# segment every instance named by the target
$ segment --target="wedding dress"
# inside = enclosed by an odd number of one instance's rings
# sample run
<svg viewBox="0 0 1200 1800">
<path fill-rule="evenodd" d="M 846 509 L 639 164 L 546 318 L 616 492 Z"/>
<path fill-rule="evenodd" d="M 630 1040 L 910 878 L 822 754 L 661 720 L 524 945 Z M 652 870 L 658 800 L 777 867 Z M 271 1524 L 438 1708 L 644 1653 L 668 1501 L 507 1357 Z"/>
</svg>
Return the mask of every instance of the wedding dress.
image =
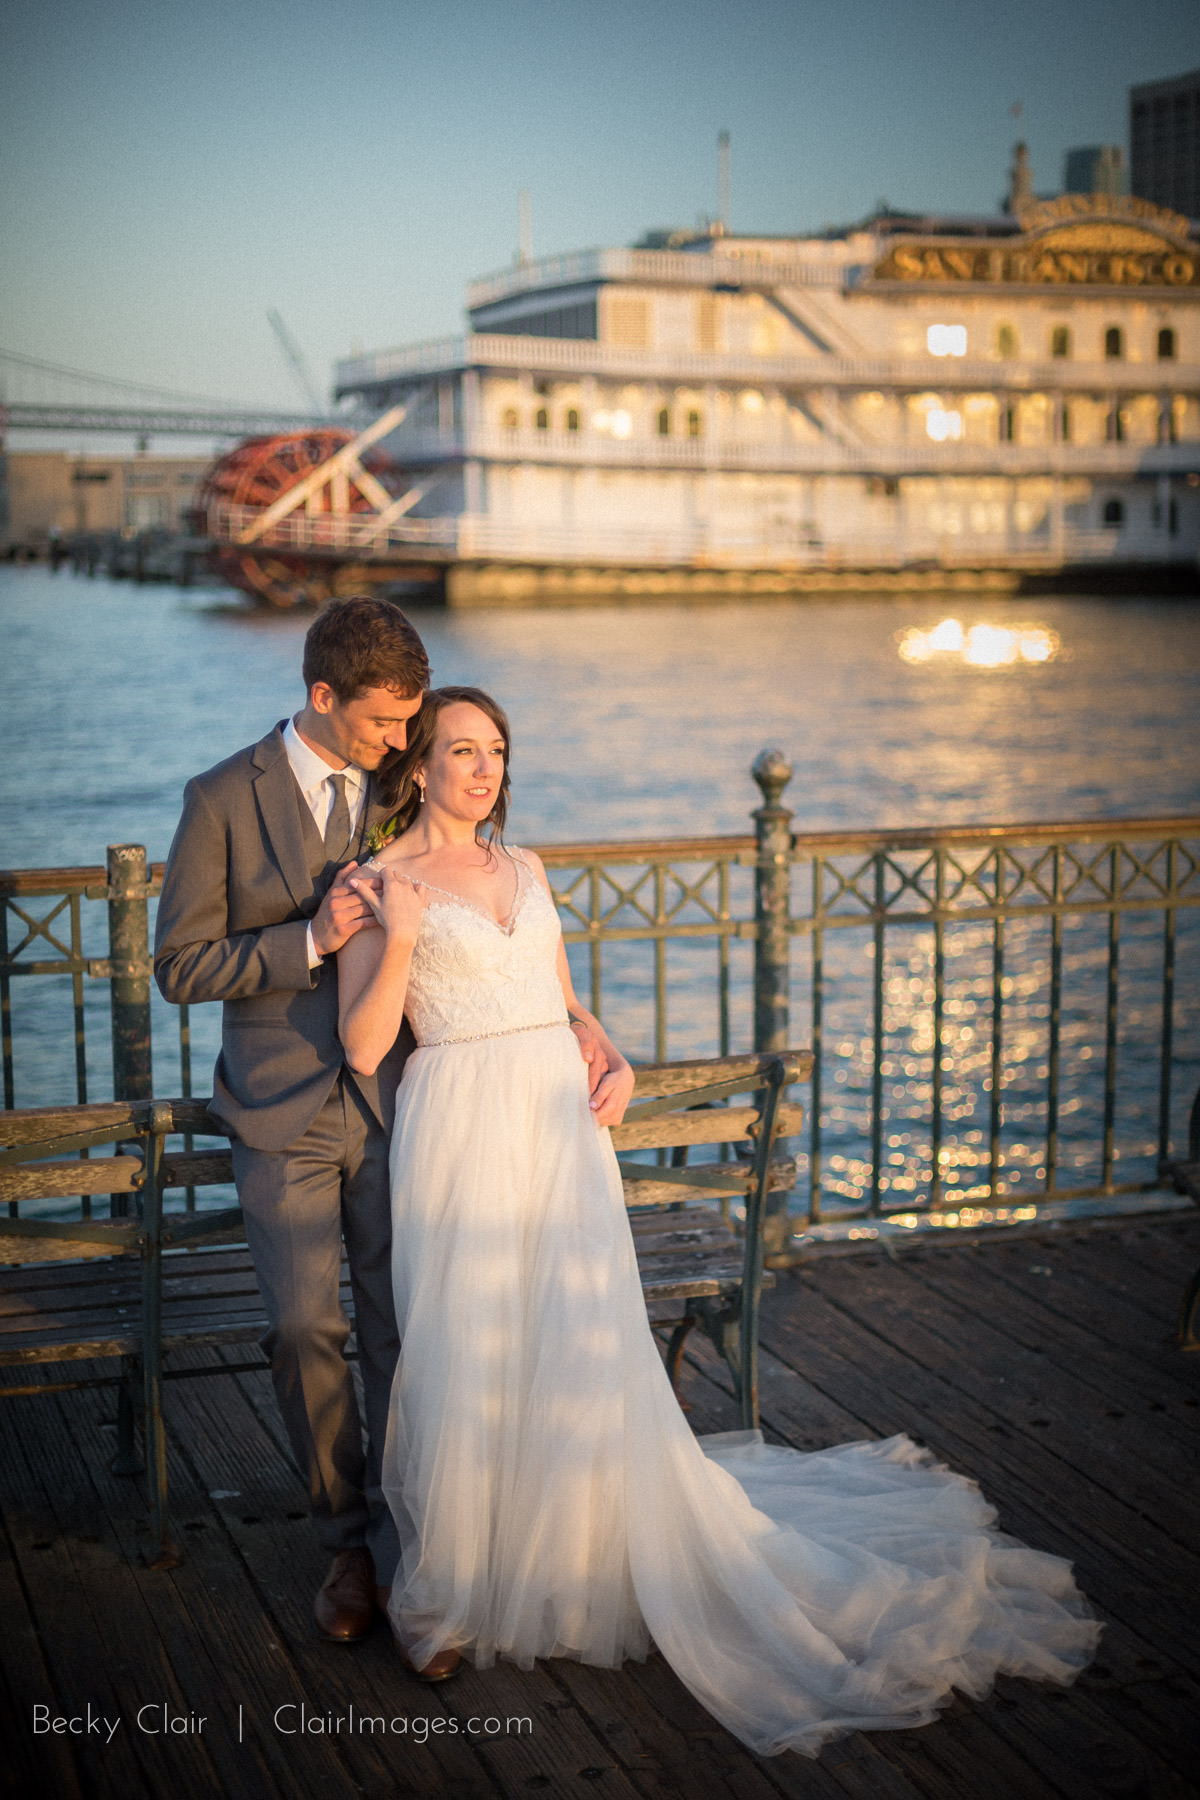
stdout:
<svg viewBox="0 0 1200 1800">
<path fill-rule="evenodd" d="M 1066 1683 L 1088 1662 L 1098 1632 L 1064 1562 L 999 1535 L 981 1492 L 902 1436 L 801 1454 L 744 1431 L 696 1440 L 680 1410 L 649 1328 L 613 1151 L 589 1110 L 585 1073 L 555 970 L 559 926 L 554 904 L 518 854 L 516 899 L 505 926 L 454 895 L 430 887 L 413 955 L 406 1009 L 418 1041 L 400 1087 L 392 1152 L 395 1296 L 402 1343 L 385 1455 L 385 1488 L 400 1529 L 402 1557 L 389 1608 L 395 1631 L 416 1664 L 457 1647 L 479 1666 L 563 1655 L 605 1667 L 645 1656 L 651 1640 L 706 1709 L 759 1754 L 791 1749 L 811 1755 L 838 1733 L 924 1724 L 956 1689 L 979 1697 L 1000 1671 Z"/>
</svg>

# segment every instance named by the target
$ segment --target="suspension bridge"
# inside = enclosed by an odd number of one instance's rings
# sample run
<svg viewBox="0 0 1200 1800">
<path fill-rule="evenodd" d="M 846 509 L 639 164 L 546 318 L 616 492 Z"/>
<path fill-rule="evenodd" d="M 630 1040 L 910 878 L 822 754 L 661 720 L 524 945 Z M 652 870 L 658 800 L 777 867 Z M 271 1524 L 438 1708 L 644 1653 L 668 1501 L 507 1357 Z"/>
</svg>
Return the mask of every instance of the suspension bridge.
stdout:
<svg viewBox="0 0 1200 1800">
<path fill-rule="evenodd" d="M 241 439 L 335 423 L 332 414 L 294 413 L 150 386 L 84 371 L 0 348 L 0 419 L 8 433 L 54 430 L 132 434 L 140 438 L 159 435 Z"/>
</svg>

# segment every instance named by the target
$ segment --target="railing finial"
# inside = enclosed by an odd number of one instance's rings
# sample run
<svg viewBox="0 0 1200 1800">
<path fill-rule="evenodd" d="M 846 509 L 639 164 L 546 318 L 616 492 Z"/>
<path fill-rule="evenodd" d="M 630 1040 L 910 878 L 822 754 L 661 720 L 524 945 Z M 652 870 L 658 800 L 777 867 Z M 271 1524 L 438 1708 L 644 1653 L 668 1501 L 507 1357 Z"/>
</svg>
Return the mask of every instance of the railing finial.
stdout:
<svg viewBox="0 0 1200 1800">
<path fill-rule="evenodd" d="M 784 752 L 778 748 L 763 749 L 752 765 L 751 773 L 762 794 L 766 807 L 773 809 L 779 808 L 784 789 L 790 781 L 794 771 Z"/>
</svg>

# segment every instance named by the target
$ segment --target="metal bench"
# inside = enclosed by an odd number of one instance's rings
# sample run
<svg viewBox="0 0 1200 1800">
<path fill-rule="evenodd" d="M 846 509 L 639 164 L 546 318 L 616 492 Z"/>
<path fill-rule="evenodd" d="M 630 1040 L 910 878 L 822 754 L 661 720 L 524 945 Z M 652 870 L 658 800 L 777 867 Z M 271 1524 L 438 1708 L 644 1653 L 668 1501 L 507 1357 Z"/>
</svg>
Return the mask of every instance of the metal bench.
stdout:
<svg viewBox="0 0 1200 1800">
<path fill-rule="evenodd" d="M 223 1143 L 197 1149 L 196 1137 L 220 1138 L 201 1099 L 119 1102 L 3 1113 L 0 1194 L 9 1216 L 0 1218 L 0 1365 L 64 1364 L 60 1378 L 0 1385 L 0 1395 L 42 1394 L 95 1385 L 118 1386 L 116 1473 L 147 1472 L 151 1566 L 167 1567 L 179 1559 L 169 1531 L 162 1389 L 166 1378 L 264 1368 L 265 1361 L 169 1367 L 172 1351 L 257 1341 L 267 1326 L 236 1207 L 196 1208 L 195 1191 L 232 1182 L 231 1154 Z M 808 1077 L 811 1056 L 787 1051 L 641 1067 L 626 1119 L 614 1132 L 650 1318 L 672 1329 L 666 1360 L 674 1382 L 687 1335 L 696 1324 L 710 1336 L 731 1368 L 743 1426 L 756 1425 L 758 1314 L 768 1198 L 793 1186 L 794 1164 L 777 1150 L 778 1137 L 799 1130 L 802 1109 L 783 1100 L 785 1087 Z M 122 1374 L 85 1374 L 69 1365 L 120 1357 Z M 48 1204 L 60 1215 L 74 1206 L 76 1217 L 48 1219 L 21 1210 Z M 136 1452 L 135 1417 L 143 1424 L 144 1466 Z M 181 1189 L 186 1204 L 168 1209 L 163 1197 Z M 343 1264 L 343 1304 L 352 1319 L 352 1300 Z M 730 1216 L 730 1202 L 744 1206 L 744 1222 Z M 691 1160 L 700 1149 L 717 1152 L 702 1161 Z"/>
</svg>

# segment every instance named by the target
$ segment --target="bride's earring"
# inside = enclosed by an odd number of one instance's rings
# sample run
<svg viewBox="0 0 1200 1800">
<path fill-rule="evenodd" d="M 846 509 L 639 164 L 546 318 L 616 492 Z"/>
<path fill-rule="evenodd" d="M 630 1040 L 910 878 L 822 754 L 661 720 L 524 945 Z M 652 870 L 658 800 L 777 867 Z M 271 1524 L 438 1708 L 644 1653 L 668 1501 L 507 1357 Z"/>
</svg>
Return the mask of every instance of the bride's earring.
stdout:
<svg viewBox="0 0 1200 1800">
<path fill-rule="evenodd" d="M 419 804 L 424 804 L 426 797 L 424 783 L 418 781 L 416 784 L 419 792 Z"/>
</svg>

